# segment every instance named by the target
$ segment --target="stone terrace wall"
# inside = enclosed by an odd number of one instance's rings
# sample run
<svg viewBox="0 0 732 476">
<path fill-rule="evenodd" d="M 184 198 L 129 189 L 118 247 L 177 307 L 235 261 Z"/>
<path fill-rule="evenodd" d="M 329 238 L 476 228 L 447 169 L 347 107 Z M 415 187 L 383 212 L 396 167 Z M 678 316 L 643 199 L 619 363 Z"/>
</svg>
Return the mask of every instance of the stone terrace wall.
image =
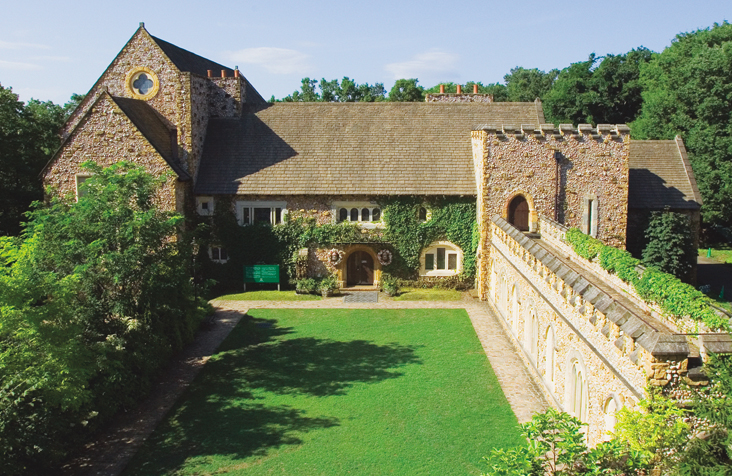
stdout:
<svg viewBox="0 0 732 476">
<path fill-rule="evenodd" d="M 49 166 L 44 175 L 44 184 L 49 185 L 55 189 L 58 196 L 76 196 L 76 174 L 84 174 L 81 164 L 86 161 L 92 159 L 102 166 L 109 166 L 124 158 L 144 167 L 156 177 L 168 173 L 173 174 L 168 164 L 127 118 L 108 95 L 98 101 L 91 112 L 76 129 L 54 163 Z M 184 186 L 172 175 L 166 186 L 161 190 L 158 200 L 162 209 L 171 211 L 176 210 L 181 211 Z"/>
</svg>

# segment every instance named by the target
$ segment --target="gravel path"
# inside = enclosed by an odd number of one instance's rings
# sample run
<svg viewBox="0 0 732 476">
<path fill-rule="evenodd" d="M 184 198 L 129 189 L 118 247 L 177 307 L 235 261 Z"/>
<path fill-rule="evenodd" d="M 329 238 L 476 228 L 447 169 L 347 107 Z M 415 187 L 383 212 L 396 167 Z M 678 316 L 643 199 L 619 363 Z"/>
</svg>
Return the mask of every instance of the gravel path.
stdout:
<svg viewBox="0 0 732 476">
<path fill-rule="evenodd" d="M 378 303 L 344 303 L 342 298 L 335 297 L 316 301 L 211 301 L 217 309 L 211 329 L 200 331 L 195 340 L 182 354 L 169 364 L 162 377 L 149 396 L 134 410 L 118 418 L 93 442 L 86 445 L 77 457 L 65 465 L 62 474 L 66 476 L 119 476 L 130 460 L 184 391 L 190 384 L 208 359 L 249 309 L 272 308 L 295 308 L 310 309 L 333 308 L 356 309 L 466 309 L 486 354 L 509 403 L 520 422 L 529 421 L 534 412 L 541 412 L 550 406 L 532 374 L 521 359 L 516 348 L 489 305 L 471 300 L 455 301 L 399 301 L 385 300 Z"/>
</svg>

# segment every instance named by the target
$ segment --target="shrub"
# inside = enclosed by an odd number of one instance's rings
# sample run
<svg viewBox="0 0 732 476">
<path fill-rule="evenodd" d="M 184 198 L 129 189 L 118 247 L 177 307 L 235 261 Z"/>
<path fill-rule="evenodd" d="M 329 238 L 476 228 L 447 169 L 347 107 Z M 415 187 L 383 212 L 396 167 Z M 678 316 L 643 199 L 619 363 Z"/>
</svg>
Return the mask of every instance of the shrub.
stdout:
<svg viewBox="0 0 732 476">
<path fill-rule="evenodd" d="M 313 294 L 317 292 L 319 287 L 319 282 L 312 278 L 303 278 L 305 279 L 300 279 L 296 281 L 296 292 L 299 294 Z"/>
<path fill-rule="evenodd" d="M 340 289 L 336 275 L 329 275 L 329 276 L 321 280 L 318 287 L 319 291 L 324 295 L 329 295 L 338 294 Z"/>
<path fill-rule="evenodd" d="M 395 296 L 399 294 L 400 288 L 399 279 L 396 278 L 387 273 L 382 273 L 381 285 L 383 292 L 390 296 Z"/>
<path fill-rule="evenodd" d="M 646 233 L 647 244 L 642 254 L 644 266 L 653 266 L 662 271 L 671 274 L 684 281 L 688 281 L 691 271 L 696 260 L 696 251 L 692 234 L 690 221 L 687 215 L 666 210 L 662 212 L 653 212 Z"/>
</svg>

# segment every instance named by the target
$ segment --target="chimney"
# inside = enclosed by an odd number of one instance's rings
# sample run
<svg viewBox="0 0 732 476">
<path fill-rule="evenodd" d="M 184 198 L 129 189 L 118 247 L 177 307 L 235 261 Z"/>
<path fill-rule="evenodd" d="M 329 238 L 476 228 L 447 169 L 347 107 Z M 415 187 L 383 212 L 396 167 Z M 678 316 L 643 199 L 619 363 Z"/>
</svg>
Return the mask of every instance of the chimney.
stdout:
<svg viewBox="0 0 732 476">
<path fill-rule="evenodd" d="M 226 70 L 222 69 L 221 72 L 221 76 L 222 78 L 226 78 Z"/>
<path fill-rule="evenodd" d="M 473 92 L 474 94 L 478 94 L 478 86 L 479 85 L 475 84 L 473 86 Z"/>
<path fill-rule="evenodd" d="M 210 78 L 214 77 L 213 76 L 213 71 L 211 70 L 207 70 L 207 76 Z"/>
<path fill-rule="evenodd" d="M 457 88 L 456 94 L 462 94 L 461 85 L 460 86 L 458 83 Z"/>
<path fill-rule="evenodd" d="M 445 92 L 445 88 L 444 84 L 440 84 L 440 94 L 444 94 Z"/>
<path fill-rule="evenodd" d="M 238 68 L 238 66 L 235 66 L 234 72 L 234 76 L 235 78 L 239 78 L 240 76 L 240 72 Z"/>
</svg>

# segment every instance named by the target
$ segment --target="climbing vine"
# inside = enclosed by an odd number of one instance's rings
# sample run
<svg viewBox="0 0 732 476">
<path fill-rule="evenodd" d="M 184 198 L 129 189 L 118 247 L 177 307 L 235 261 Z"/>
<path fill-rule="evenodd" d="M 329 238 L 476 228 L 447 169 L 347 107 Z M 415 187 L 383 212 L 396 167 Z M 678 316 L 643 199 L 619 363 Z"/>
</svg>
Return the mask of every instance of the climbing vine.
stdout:
<svg viewBox="0 0 732 476">
<path fill-rule="evenodd" d="M 722 330 L 729 331 L 730 327 L 727 319 L 717 314 L 710 304 L 710 300 L 704 294 L 670 274 L 660 271 L 653 267 L 641 268 L 639 260 L 633 257 L 629 252 L 605 245 L 598 240 L 583 233 L 579 229 L 574 228 L 567 231 L 565 239 L 572 247 L 577 254 L 590 261 L 599 257 L 599 263 L 603 269 L 616 275 L 625 282 L 630 283 L 644 300 L 658 304 L 668 314 L 678 319 L 687 317 L 697 322 L 704 322 L 711 330 Z"/>
<path fill-rule="evenodd" d="M 391 251 L 391 262 L 383 267 L 385 272 L 402 279 L 417 279 L 420 264 L 419 260 L 422 249 L 435 241 L 446 240 L 460 247 L 463 252 L 463 267 L 462 280 L 472 280 L 476 271 L 476 252 L 478 241 L 475 200 L 468 197 L 441 197 L 428 199 L 408 196 L 384 199 L 379 202 L 383 212 L 385 228 L 363 229 L 357 224 L 349 222 L 319 225 L 314 218 L 300 217 L 287 219 L 281 225 L 255 224 L 243 227 L 239 225 L 233 212 L 225 201 L 218 202 L 213 217 L 196 217 L 198 234 L 200 275 L 217 280 L 223 287 L 239 286 L 243 266 L 261 263 L 278 263 L 291 280 L 295 278 L 298 264 L 298 250 L 309 247 L 324 248 L 353 243 L 384 243 Z M 209 245 L 225 247 L 229 260 L 224 264 L 214 264 L 208 258 Z M 420 220 L 420 210 L 423 206 L 432 212 L 428 220 Z"/>
</svg>

